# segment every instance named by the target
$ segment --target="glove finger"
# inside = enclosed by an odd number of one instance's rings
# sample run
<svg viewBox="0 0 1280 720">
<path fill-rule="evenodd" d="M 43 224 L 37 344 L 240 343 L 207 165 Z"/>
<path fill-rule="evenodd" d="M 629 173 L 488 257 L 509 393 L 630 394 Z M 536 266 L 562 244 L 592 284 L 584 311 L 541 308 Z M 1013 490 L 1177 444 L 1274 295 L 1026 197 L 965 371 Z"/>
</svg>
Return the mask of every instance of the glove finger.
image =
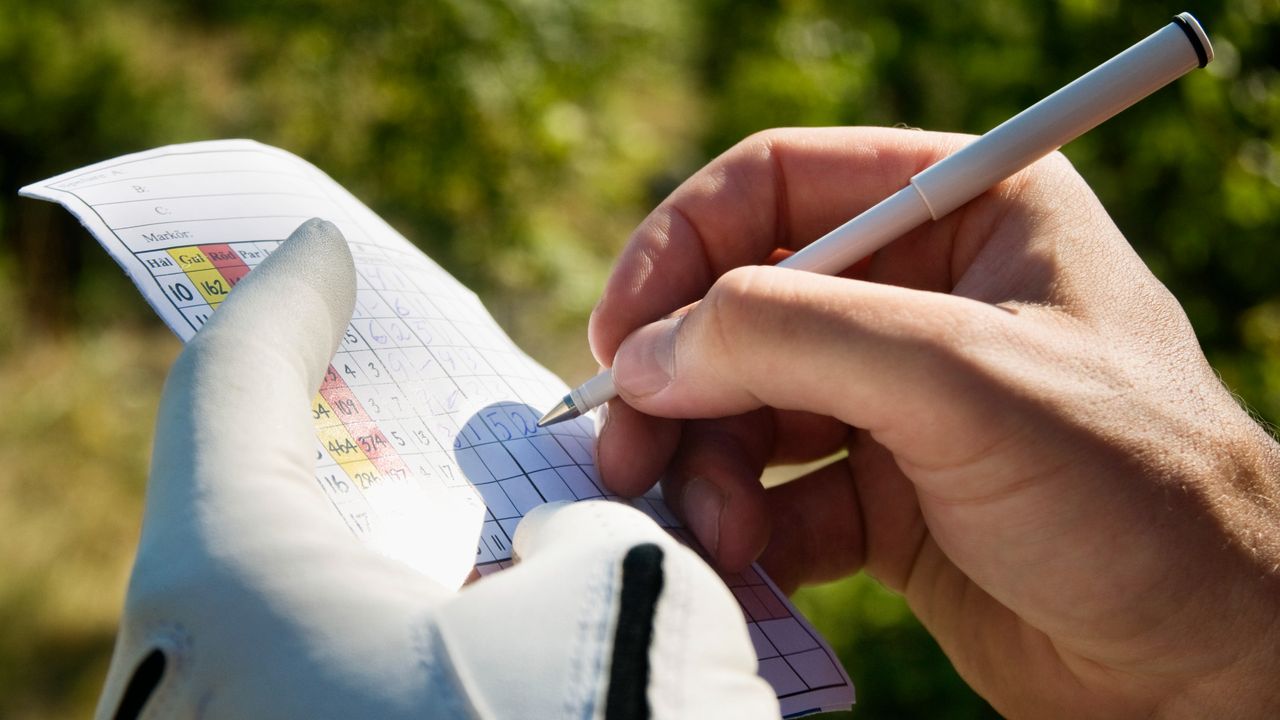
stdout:
<svg viewBox="0 0 1280 720">
<path fill-rule="evenodd" d="M 755 656 L 740 609 L 723 582 L 700 558 L 635 509 L 614 501 L 545 504 L 527 514 L 517 530 L 513 548 L 520 559 L 516 567 L 476 582 L 442 609 L 440 628 L 460 674 L 495 716 L 664 717 L 778 718 L 778 703 L 769 685 L 756 674 Z"/>
</svg>

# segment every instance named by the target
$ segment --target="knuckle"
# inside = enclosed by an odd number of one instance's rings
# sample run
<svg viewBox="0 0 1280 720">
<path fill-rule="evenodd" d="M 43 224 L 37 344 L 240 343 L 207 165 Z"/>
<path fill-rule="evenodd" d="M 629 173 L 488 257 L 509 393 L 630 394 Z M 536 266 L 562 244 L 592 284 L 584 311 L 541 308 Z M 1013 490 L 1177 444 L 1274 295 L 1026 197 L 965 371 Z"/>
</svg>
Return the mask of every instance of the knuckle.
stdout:
<svg viewBox="0 0 1280 720">
<path fill-rule="evenodd" d="M 1068 188 L 1073 188 L 1077 186 L 1087 187 L 1086 183 L 1069 159 L 1059 150 L 1055 150 L 1034 164 L 1027 174 L 1026 183 L 1051 188 L 1054 194 L 1061 194 L 1064 186 Z"/>
<path fill-rule="evenodd" d="M 778 143 L 794 133 L 794 129 L 784 128 L 770 128 L 764 130 L 756 131 L 738 143 L 736 147 L 754 154 L 771 152 L 773 147 Z"/>
<path fill-rule="evenodd" d="M 1069 159 L 1059 151 L 1054 151 L 1000 184 L 996 194 L 1008 203 L 1008 212 L 1001 217 L 1005 220 L 1019 219 L 1040 223 L 1063 217 L 1092 217 L 1092 212 L 1084 200 L 1093 196 L 1088 184 L 1075 168 Z"/>
<path fill-rule="evenodd" d="M 760 268 L 755 266 L 743 266 L 729 269 L 716 282 L 712 290 L 725 297 L 724 299 L 741 301 L 749 299 L 757 290 Z"/>
<path fill-rule="evenodd" d="M 733 327 L 743 327 L 751 324 L 751 318 L 759 319 L 774 303 L 766 269 L 754 266 L 733 268 L 721 276 L 713 285 L 707 297 L 712 315 L 719 323 Z"/>
<path fill-rule="evenodd" d="M 757 197 L 761 204 L 776 191 L 779 180 L 776 176 L 780 171 L 780 154 L 783 148 L 795 143 L 801 136 L 796 128 L 773 128 L 758 131 L 740 141 L 723 156 L 723 165 L 727 178 L 753 179 Z"/>
<path fill-rule="evenodd" d="M 736 362 L 739 373 L 745 371 L 744 367 L 755 363 L 743 363 L 746 359 L 741 353 L 740 348 L 765 348 L 777 340 L 776 336 L 789 313 L 787 298 L 779 292 L 772 275 L 778 271 L 772 268 L 756 266 L 745 266 L 730 270 L 721 276 L 712 287 L 704 302 L 707 311 L 706 326 L 701 334 L 714 345 L 718 354 L 729 362 Z"/>
<path fill-rule="evenodd" d="M 1074 166 L 1064 153 L 1059 150 L 1054 150 L 1043 159 L 1044 166 L 1048 172 L 1059 175 L 1070 174 L 1077 174 Z"/>
</svg>

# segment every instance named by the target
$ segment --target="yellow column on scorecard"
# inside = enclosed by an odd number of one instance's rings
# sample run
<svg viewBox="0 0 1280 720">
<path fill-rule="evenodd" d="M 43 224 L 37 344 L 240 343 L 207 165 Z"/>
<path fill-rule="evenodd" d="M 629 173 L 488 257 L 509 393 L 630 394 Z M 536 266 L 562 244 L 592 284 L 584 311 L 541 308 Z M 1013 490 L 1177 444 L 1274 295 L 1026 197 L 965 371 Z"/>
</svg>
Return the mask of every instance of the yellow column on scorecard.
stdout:
<svg viewBox="0 0 1280 720">
<path fill-rule="evenodd" d="M 367 493 L 381 485 L 382 475 L 374 464 L 369 459 L 364 459 L 340 463 L 340 466 L 362 492 Z"/>
<path fill-rule="evenodd" d="M 337 425 L 342 425 L 342 421 L 333 410 L 327 399 L 319 392 L 313 397 L 312 406 L 312 411 L 313 419 L 317 428 L 325 428 Z"/>
<path fill-rule="evenodd" d="M 321 426 L 317 423 L 316 433 L 320 443 L 361 491 L 366 491 L 381 483 L 381 474 L 344 425 L 338 424 Z"/>
<path fill-rule="evenodd" d="M 320 442 L 338 464 L 342 465 L 353 462 L 370 460 L 344 425 L 338 424 L 329 426 L 316 428 L 318 438 Z"/>
<path fill-rule="evenodd" d="M 228 280 L 199 247 L 189 246 L 188 247 L 172 248 L 167 251 L 187 276 L 200 294 L 211 307 L 215 307 L 225 300 L 231 289 L 231 284 Z"/>
<path fill-rule="evenodd" d="M 168 253 L 183 271 L 187 273 L 214 268 L 213 264 L 197 246 L 170 248 Z"/>
</svg>

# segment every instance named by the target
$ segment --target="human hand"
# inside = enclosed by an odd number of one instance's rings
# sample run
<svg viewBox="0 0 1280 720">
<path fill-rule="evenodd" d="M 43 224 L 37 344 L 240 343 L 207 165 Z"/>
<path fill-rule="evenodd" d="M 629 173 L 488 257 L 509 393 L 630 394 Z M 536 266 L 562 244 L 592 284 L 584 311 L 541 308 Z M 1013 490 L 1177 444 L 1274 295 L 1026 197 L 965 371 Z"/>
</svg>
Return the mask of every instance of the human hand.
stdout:
<svg viewBox="0 0 1280 720">
<path fill-rule="evenodd" d="M 591 321 L 592 352 L 612 369 L 621 400 L 610 402 L 596 450 L 603 480 L 615 493 L 637 495 L 661 476 L 666 497 L 720 564 L 730 571 L 759 558 L 785 590 L 864 569 L 904 597 L 971 685 L 1005 715 L 1038 717 L 1235 716 L 1276 713 L 1280 700 L 1280 449 L 1218 382 L 1177 302 L 1143 265 L 1082 179 L 1059 153 L 1042 160 L 945 218 L 916 229 L 837 278 L 756 265 L 793 251 L 901 187 L 912 175 L 961 147 L 969 137 L 885 129 L 774 130 L 744 141 L 685 182 L 644 221 L 625 248 Z M 766 464 L 824 458 L 844 447 L 849 456 L 782 487 L 764 490 L 758 480 Z"/>
<path fill-rule="evenodd" d="M 314 430 L 307 410 L 353 310 L 356 274 L 346 241 L 332 224 L 313 219 L 243 281 L 185 349 L 170 375 L 161 405 L 142 535 L 118 639 L 97 714 L 98 718 L 173 717 L 229 718 L 636 717 L 646 708 L 658 717 L 778 717 L 777 701 L 768 685 L 755 674 L 755 656 L 735 601 L 711 569 L 641 513 L 620 503 L 595 502 L 543 506 L 527 514 L 513 540 L 519 564 L 453 592 L 355 540 L 314 481 Z"/>
</svg>

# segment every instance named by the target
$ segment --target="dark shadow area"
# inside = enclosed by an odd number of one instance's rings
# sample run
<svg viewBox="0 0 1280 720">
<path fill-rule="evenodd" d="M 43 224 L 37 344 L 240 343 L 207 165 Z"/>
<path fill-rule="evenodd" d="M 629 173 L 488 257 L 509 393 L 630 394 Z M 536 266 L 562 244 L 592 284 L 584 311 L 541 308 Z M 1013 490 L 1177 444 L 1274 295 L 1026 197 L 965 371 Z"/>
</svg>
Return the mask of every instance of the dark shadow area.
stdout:
<svg viewBox="0 0 1280 720">
<path fill-rule="evenodd" d="M 15 631 L 20 622 L 4 625 L 18 642 L 16 646 L 7 641 L 0 645 L 0 687 L 5 688 L 4 710 L 0 716 L 10 717 L 76 717 L 78 708 L 91 707 L 99 692 L 109 663 L 114 643 L 114 632 L 98 631 L 80 633 Z"/>
<path fill-rule="evenodd" d="M 943 717 L 968 720 L 993 720 L 1001 716 L 956 674 L 950 661 L 930 634 L 911 613 L 904 599 L 863 573 L 834 582 L 800 589 L 791 597 L 794 603 L 829 641 L 854 683 L 858 700 L 852 712 L 827 714 L 820 717 L 836 720 L 851 718 L 914 718 Z"/>
</svg>

